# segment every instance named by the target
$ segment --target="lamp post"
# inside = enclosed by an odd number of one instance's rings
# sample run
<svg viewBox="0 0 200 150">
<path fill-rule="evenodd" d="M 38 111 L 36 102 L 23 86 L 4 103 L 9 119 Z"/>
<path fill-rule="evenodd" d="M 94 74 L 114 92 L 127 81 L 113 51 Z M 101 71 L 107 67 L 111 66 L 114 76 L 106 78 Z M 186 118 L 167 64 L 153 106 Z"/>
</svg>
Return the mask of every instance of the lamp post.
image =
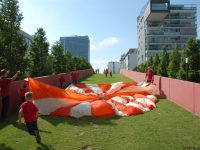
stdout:
<svg viewBox="0 0 200 150">
<path fill-rule="evenodd" d="M 186 80 L 188 80 L 188 71 L 189 69 L 188 58 L 185 58 L 185 65 L 186 69 L 185 67 L 186 71 Z"/>
</svg>

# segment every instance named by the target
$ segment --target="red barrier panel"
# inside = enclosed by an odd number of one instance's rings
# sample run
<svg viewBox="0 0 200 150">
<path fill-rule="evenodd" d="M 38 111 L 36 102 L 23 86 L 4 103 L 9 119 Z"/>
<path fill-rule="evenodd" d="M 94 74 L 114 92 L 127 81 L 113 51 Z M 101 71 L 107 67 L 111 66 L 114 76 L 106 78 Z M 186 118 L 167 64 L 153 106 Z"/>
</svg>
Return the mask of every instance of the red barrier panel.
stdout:
<svg viewBox="0 0 200 150">
<path fill-rule="evenodd" d="M 194 109 L 195 111 L 194 112 L 200 116 L 200 84 L 194 84 Z"/>
<path fill-rule="evenodd" d="M 16 81 L 11 83 L 10 88 L 10 105 L 9 107 L 10 111 L 17 107 L 20 101 L 19 90 L 26 82 L 27 81 L 22 80 L 20 81 Z M 65 83 L 63 84 L 68 84 L 72 82 L 71 77 L 71 73 L 61 73 L 61 74 L 46 76 L 35 78 L 35 79 L 45 83 L 47 83 L 54 86 L 60 87 L 59 78 L 61 76 L 63 76 L 65 79 Z M 92 69 L 89 69 L 85 70 L 80 70 L 78 71 L 79 75 L 79 80 L 84 78 L 92 74 L 93 72 L 93 70 Z M 2 105 L 1 100 L 1 95 L 0 97 L 0 114 L 1 112 Z"/>
<path fill-rule="evenodd" d="M 200 84 L 195 83 L 186 81 L 169 78 L 158 76 L 154 76 L 154 82 L 157 84 L 158 88 L 158 94 L 174 102 L 188 110 L 200 116 Z M 128 70 L 122 69 L 121 68 L 120 73 L 138 82 L 144 81 L 145 73 L 140 73 Z"/>
</svg>

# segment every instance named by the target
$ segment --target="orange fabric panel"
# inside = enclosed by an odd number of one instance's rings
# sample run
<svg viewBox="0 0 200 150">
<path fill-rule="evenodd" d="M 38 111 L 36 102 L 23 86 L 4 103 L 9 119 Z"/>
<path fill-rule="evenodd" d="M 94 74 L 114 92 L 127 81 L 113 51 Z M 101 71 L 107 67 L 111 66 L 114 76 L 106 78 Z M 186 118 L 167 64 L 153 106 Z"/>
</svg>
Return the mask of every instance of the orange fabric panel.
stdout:
<svg viewBox="0 0 200 150">
<path fill-rule="evenodd" d="M 94 100 L 98 99 L 98 97 L 93 95 L 85 95 L 77 93 L 73 91 L 67 91 L 63 89 L 58 88 L 54 86 L 49 85 L 33 79 L 31 78 L 29 78 L 29 87 L 31 92 L 33 92 L 33 96 L 35 101 L 39 100 L 37 99 L 48 98 L 65 98 L 71 101 L 76 102 L 81 102 L 90 100 Z"/>
<path fill-rule="evenodd" d="M 91 103 L 91 111 L 93 116 L 97 117 L 101 117 L 106 116 L 115 115 L 115 111 L 110 104 L 109 105 L 106 101 L 102 100 L 98 100 Z"/>
<path fill-rule="evenodd" d="M 146 96 L 142 94 L 135 94 L 134 97 L 137 98 L 146 98 Z"/>
<path fill-rule="evenodd" d="M 114 103 L 118 110 L 129 116 L 130 115 L 143 114 L 144 113 L 141 109 L 131 106 L 127 106 L 121 103 L 111 100 L 112 102 L 113 103 Z"/>
<path fill-rule="evenodd" d="M 68 117 L 70 114 L 70 109 L 76 105 L 70 105 L 72 106 L 62 107 L 60 108 L 50 114 L 51 116 L 55 116 Z"/>
</svg>

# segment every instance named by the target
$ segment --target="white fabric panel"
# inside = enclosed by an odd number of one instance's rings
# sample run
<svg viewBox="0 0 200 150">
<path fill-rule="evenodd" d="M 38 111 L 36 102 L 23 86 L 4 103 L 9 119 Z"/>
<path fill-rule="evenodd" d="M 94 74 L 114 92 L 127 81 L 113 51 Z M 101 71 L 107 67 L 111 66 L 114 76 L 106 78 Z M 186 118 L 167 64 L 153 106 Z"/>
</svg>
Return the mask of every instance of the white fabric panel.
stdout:
<svg viewBox="0 0 200 150">
<path fill-rule="evenodd" d="M 40 113 L 44 115 L 48 115 L 52 112 L 53 112 L 57 109 L 61 107 L 65 107 L 72 103 L 66 101 L 68 100 L 60 98 L 44 98 L 46 99 L 42 99 L 35 101 L 34 102 L 34 103 L 37 107 L 38 108 Z"/>
<path fill-rule="evenodd" d="M 85 116 L 91 116 L 91 103 L 89 102 L 84 102 L 80 103 L 80 104 L 75 106 L 70 109 L 70 116 L 72 117 L 79 118 Z"/>
<path fill-rule="evenodd" d="M 86 84 L 86 86 L 94 92 L 99 94 L 103 93 L 102 89 L 100 88 L 99 87 L 97 84 Z"/>
</svg>

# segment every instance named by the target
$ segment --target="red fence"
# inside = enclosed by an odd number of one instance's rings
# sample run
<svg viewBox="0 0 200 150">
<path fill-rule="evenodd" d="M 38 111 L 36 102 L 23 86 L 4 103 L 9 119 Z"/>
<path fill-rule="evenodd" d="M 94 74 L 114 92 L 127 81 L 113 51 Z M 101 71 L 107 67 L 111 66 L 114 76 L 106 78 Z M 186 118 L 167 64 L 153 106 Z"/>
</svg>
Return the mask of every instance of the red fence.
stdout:
<svg viewBox="0 0 200 150">
<path fill-rule="evenodd" d="M 16 81 L 11 83 L 10 88 L 10 105 L 9 109 L 12 110 L 17 107 L 18 103 L 19 105 L 20 98 L 19 93 L 19 89 L 27 82 L 23 80 L 19 81 Z M 60 86 L 59 81 L 59 77 L 62 76 L 65 78 L 65 83 L 63 84 L 67 84 L 72 82 L 71 77 L 71 73 L 63 73 L 55 75 L 41 77 L 35 78 L 35 79 L 45 83 L 59 87 Z M 86 77 L 91 75 L 93 72 L 92 68 L 87 70 L 80 70 L 78 71 L 79 75 L 78 77 L 79 79 L 80 80 Z M 1 109 L 2 105 L 1 100 L 1 95 L 0 98 L 0 112 L 1 114 Z"/>
<path fill-rule="evenodd" d="M 200 116 L 200 84 L 195 83 L 186 81 L 169 78 L 158 76 L 154 76 L 154 82 L 157 84 L 158 88 L 158 94 L 174 102 L 188 110 Z M 123 69 L 122 70 L 121 68 L 120 73 L 126 76 L 135 81 L 140 82 L 144 81 L 145 75 L 145 73 L 141 73 Z"/>
</svg>

